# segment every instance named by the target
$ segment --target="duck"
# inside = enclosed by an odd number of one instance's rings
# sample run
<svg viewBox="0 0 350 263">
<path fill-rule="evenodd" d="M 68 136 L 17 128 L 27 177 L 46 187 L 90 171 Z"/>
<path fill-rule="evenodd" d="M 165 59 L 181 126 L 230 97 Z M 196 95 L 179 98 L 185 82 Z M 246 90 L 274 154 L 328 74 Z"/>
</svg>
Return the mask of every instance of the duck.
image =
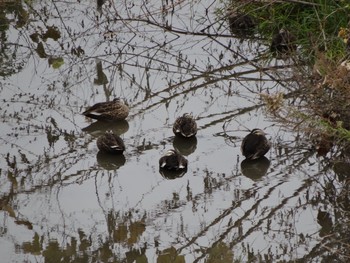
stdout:
<svg viewBox="0 0 350 263">
<path fill-rule="evenodd" d="M 184 113 L 183 116 L 177 118 L 174 123 L 173 127 L 173 131 L 175 135 L 180 136 L 187 138 L 195 136 L 197 132 L 197 125 L 192 115 L 188 113 Z"/>
<path fill-rule="evenodd" d="M 113 171 L 117 170 L 124 165 L 125 165 L 126 161 L 124 154 L 111 154 L 99 151 L 96 156 L 96 159 L 99 166 L 105 170 L 111 170 L 109 171 L 115 170 Z"/>
<path fill-rule="evenodd" d="M 182 170 L 186 171 L 187 170 L 188 162 L 186 158 L 174 149 L 169 149 L 159 160 L 159 166 L 160 170 L 164 169 L 165 170 L 178 171 Z"/>
<path fill-rule="evenodd" d="M 122 99 L 118 98 L 116 98 L 112 101 L 104 102 L 97 103 L 90 107 L 85 110 L 82 114 L 90 118 L 102 121 L 116 121 L 125 120 L 129 113 L 129 108 Z"/>
<path fill-rule="evenodd" d="M 253 160 L 258 159 L 262 157 L 269 151 L 271 147 L 271 143 L 269 141 L 266 137 L 266 133 L 262 130 L 257 128 L 254 128 L 243 140 L 241 146 L 241 150 L 242 154 L 247 158 L 245 159 Z"/>
<path fill-rule="evenodd" d="M 193 136 L 189 138 L 185 138 L 182 136 L 175 136 L 175 138 L 173 140 L 173 148 L 180 153 L 186 157 L 193 153 L 194 153 L 197 148 L 197 140 L 196 136 Z"/>
<path fill-rule="evenodd" d="M 112 130 L 116 135 L 120 136 L 125 133 L 129 130 L 129 124 L 127 120 L 121 120 L 119 121 L 110 122 L 96 121 L 92 123 L 91 123 L 87 126 L 82 128 L 82 131 L 89 133 L 92 136 L 96 138 L 104 134 L 108 130 Z"/>
<path fill-rule="evenodd" d="M 253 17 L 248 14 L 239 13 L 235 12 L 230 12 L 228 16 L 228 22 L 231 33 L 236 34 L 246 34 L 253 33 L 256 26 L 256 22 L 255 22 Z"/>
<path fill-rule="evenodd" d="M 106 133 L 97 138 L 97 146 L 100 152 L 107 153 L 115 154 L 119 154 L 123 153 L 125 149 L 125 145 L 122 139 L 117 135 L 112 132 L 114 131 L 106 131 Z"/>
<path fill-rule="evenodd" d="M 282 29 L 272 37 L 272 41 L 270 47 L 271 52 L 279 54 L 283 54 L 291 52 L 296 50 L 297 48 L 296 43 L 296 39 L 294 35 L 286 29 Z"/>
</svg>

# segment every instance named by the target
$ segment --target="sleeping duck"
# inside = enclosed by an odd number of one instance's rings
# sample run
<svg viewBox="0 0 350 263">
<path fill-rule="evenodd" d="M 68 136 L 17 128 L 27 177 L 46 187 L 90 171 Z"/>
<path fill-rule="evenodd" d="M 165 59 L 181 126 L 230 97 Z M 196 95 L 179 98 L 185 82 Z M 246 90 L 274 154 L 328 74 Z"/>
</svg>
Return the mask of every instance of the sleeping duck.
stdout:
<svg viewBox="0 0 350 263">
<path fill-rule="evenodd" d="M 159 160 L 159 166 L 160 170 L 163 169 L 176 171 L 181 170 L 187 170 L 187 167 L 188 163 L 187 159 L 175 150 L 173 149 L 169 149 Z"/>
<path fill-rule="evenodd" d="M 100 151 L 106 153 L 116 154 L 120 154 L 124 152 L 125 148 L 124 142 L 123 141 L 119 136 L 115 134 L 111 131 L 106 131 L 106 133 L 97 138 L 97 146 Z"/>
<path fill-rule="evenodd" d="M 191 137 L 196 135 L 197 131 L 197 124 L 191 114 L 186 113 L 182 116 L 177 118 L 174 123 L 173 127 L 173 131 L 175 135 L 180 136 L 187 138 Z"/>
<path fill-rule="evenodd" d="M 248 159 L 252 160 L 257 159 L 265 155 L 269 150 L 271 146 L 271 145 L 267 138 L 266 139 L 266 134 L 263 130 L 255 128 L 243 139 L 241 146 L 241 151 L 244 156 Z"/>
<path fill-rule="evenodd" d="M 112 101 L 106 102 L 101 102 L 94 105 L 90 107 L 85 111 L 82 114 L 93 119 L 99 120 L 102 121 L 112 121 L 123 120 L 128 116 L 129 112 L 129 108 L 122 99 L 118 98 L 116 98 Z"/>
</svg>

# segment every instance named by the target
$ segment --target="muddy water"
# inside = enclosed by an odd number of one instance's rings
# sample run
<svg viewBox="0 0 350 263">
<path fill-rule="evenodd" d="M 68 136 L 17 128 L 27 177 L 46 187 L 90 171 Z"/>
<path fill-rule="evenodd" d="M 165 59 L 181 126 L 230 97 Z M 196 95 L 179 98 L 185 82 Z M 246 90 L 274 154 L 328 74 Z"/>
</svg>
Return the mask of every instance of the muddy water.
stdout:
<svg viewBox="0 0 350 263">
<path fill-rule="evenodd" d="M 325 186 L 338 193 L 342 191 L 342 181 L 329 183 L 329 178 L 339 178 L 325 158 L 316 156 L 305 135 L 269 118 L 259 94 L 280 92 L 290 94 L 290 87 L 273 81 L 271 76 L 287 77 L 291 71 L 288 66 L 279 72 L 263 70 L 278 65 L 289 65 L 292 61 L 278 61 L 266 56 L 266 43 L 236 39 L 231 36 L 223 16 L 215 12 L 224 5 L 207 1 L 183 1 L 173 6 L 169 3 L 129 3 L 125 6 L 117 1 L 108 1 L 100 7 L 93 1 L 78 4 L 65 2 L 33 3 L 31 7 L 21 4 L 11 7 L 2 4 L 8 27 L 3 33 L 2 43 L 3 75 L 0 86 L 1 98 L 1 112 L 0 247 L 3 262 L 49 262 L 82 260 L 92 262 L 246 262 L 288 260 L 319 260 L 328 256 L 328 251 L 322 245 L 326 233 L 345 238 L 333 227 L 334 213 L 329 214 L 328 226 L 318 218 L 319 210 L 329 212 L 335 205 L 324 190 Z M 123 97 L 130 106 L 130 114 L 126 121 L 114 123 L 95 122 L 80 115 L 86 107 L 116 97 Z M 244 136 L 255 127 L 264 128 L 273 145 L 266 157 L 254 163 L 246 162 L 240 152 L 240 145 Z M 164 176 L 159 173 L 158 160 L 165 150 L 177 148 L 190 161 L 187 173 L 178 178 Z M 126 148 L 124 155 L 115 157 L 99 153 L 95 139 L 107 130 L 112 130 L 123 138 Z M 193 113 L 199 128 L 196 138 L 185 142 L 174 138 L 172 127 L 174 120 L 185 112 Z"/>
</svg>

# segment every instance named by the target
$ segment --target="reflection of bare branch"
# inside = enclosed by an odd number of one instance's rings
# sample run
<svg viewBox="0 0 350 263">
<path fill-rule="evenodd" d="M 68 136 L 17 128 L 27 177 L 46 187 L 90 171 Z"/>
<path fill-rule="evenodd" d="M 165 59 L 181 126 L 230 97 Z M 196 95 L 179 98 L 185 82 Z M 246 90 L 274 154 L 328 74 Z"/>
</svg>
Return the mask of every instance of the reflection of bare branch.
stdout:
<svg viewBox="0 0 350 263">
<path fill-rule="evenodd" d="M 225 5 L 219 1 L 99 1 L 98 11 L 93 10 L 89 3 L 55 1 L 51 6 L 44 1 L 26 2 L 31 19 L 25 27 L 12 26 L 2 32 L 9 40 L 18 38 L 18 43 L 2 43 L 11 49 L 12 60 L 18 59 L 21 68 L 14 68 L 12 75 L 21 70 L 23 74 L 8 76 L 1 83 L 1 120 L 4 125 L 1 140 L 5 162 L 1 163 L 1 209 L 10 215 L 10 219 L 29 230 L 50 233 L 56 226 L 53 236 L 62 234 L 63 243 L 43 241 L 50 249 L 39 249 L 37 253 L 50 251 L 52 245 L 57 251 L 70 253 L 66 237 L 71 235 L 76 245 L 80 242 L 76 253 L 86 253 L 100 260 L 99 255 L 110 255 L 110 261 L 120 259 L 115 254 L 122 253 L 121 261 L 135 261 L 136 256 L 161 249 L 151 237 L 142 233 L 153 233 L 159 225 L 161 235 L 172 235 L 168 240 L 157 240 L 160 243 L 177 243 L 177 252 L 197 251 L 195 262 L 202 261 L 219 242 L 224 244 L 235 253 L 237 246 L 257 237 L 264 226 L 267 239 L 274 235 L 283 240 L 285 234 L 295 238 L 289 249 L 294 249 L 298 244 L 311 249 L 311 254 L 300 255 L 300 261 L 326 256 L 329 250 L 349 248 L 342 233 L 348 233 L 345 216 L 348 190 L 343 182 L 338 182 L 329 159 L 336 157 L 335 153 L 321 160 L 315 158 L 309 145 L 310 139 L 298 133 L 301 123 L 295 122 L 293 137 L 279 135 L 273 138 L 275 148 L 270 151 L 270 174 L 248 186 L 250 181 L 238 170 L 240 157 L 233 158 L 222 174 L 210 170 L 215 161 L 203 164 L 201 156 L 210 157 L 216 145 L 210 145 L 207 152 L 205 139 L 198 138 L 198 151 L 193 155 L 197 166 L 193 175 L 186 178 L 187 182 L 174 183 L 167 197 L 160 199 L 158 194 L 166 184 L 160 176 L 131 183 L 118 175 L 145 169 L 151 177 L 156 173 L 155 151 L 175 144 L 168 118 L 166 126 L 151 123 L 155 118 L 164 124 L 163 118 L 186 108 L 191 110 L 192 102 L 196 118 L 205 137 L 220 136 L 231 139 L 236 148 L 240 137 L 230 137 L 226 125 L 232 120 L 230 132 L 235 133 L 256 123 L 255 114 L 272 130 L 274 125 L 264 114 L 267 101 L 277 92 L 282 102 L 298 106 L 305 101 L 297 82 L 308 69 L 295 58 L 282 61 L 272 58 L 267 51 L 267 39 L 238 39 L 227 32 L 227 13 L 223 10 L 218 15 L 212 10 Z M 94 123 L 80 131 L 87 124 L 79 114 L 89 100 L 103 100 L 112 96 L 125 96 L 132 109 L 130 124 L 120 125 L 120 131 L 129 142 L 127 158 L 104 158 L 103 160 L 112 166 L 102 165 L 93 147 L 96 137 L 107 129 L 119 129 L 109 124 Z M 91 217 L 91 229 L 70 232 L 71 219 L 65 210 L 64 188 L 80 183 L 84 187 L 94 180 L 97 209 L 101 211 L 102 221 L 92 216 L 95 211 L 84 211 L 73 220 L 79 221 L 79 216 Z M 334 210 L 334 220 L 340 222 L 331 233 L 319 238 L 307 232 L 303 238 L 292 226 L 285 224 L 289 220 L 295 224 L 295 214 L 323 205 L 325 209 Z M 42 195 L 55 197 L 60 223 L 40 225 L 47 215 L 24 213 L 25 199 Z M 280 203 L 271 205 L 268 200 L 288 186 L 289 177 L 297 177 L 292 193 L 281 193 Z M 187 217 L 192 208 L 196 216 L 203 216 L 202 225 L 186 232 Z M 221 202 L 221 194 L 233 196 L 233 203 L 217 211 L 216 202 Z M 48 58 L 59 57 L 65 62 L 60 68 L 47 67 Z M 284 260 L 284 244 L 274 250 L 271 261 Z M 61 37 L 56 40 L 47 38 L 47 29 L 55 27 Z M 136 184 L 143 192 L 137 193 L 135 204 L 131 205 L 128 201 Z M 282 126 L 290 116 L 281 111 L 279 122 Z M 118 190 L 133 189 L 120 201 Z M 199 177 L 204 189 L 190 187 Z M 205 236 L 208 245 L 198 250 L 192 248 L 200 245 Z M 205 212 L 213 213 L 216 218 L 206 219 Z M 39 45 L 45 57 L 35 51 Z M 162 222 L 175 220 L 170 227 Z M 99 227 L 103 230 L 95 236 L 94 230 Z M 255 253 L 263 259 L 263 250 Z M 222 133 L 214 129 L 224 126 Z M 178 243 L 178 238 L 184 238 L 184 243 Z M 271 252 L 273 245 L 266 243 Z M 221 143 L 223 138 L 213 138 Z M 152 207 L 147 203 L 152 198 Z M 287 128 L 276 128 L 288 132 Z M 22 81 L 24 75 L 29 81 Z"/>
<path fill-rule="evenodd" d="M 248 210 L 238 219 L 232 224 L 228 226 L 222 234 L 221 232 L 219 239 L 212 243 L 211 247 L 204 250 L 202 255 L 196 258 L 194 262 L 198 262 L 207 255 L 209 250 L 213 247 L 219 242 L 223 241 L 231 231 L 241 226 L 244 221 L 248 219 L 249 216 L 255 212 L 261 203 L 265 200 L 270 197 L 271 193 L 278 188 L 277 187 L 287 182 L 281 182 L 269 188 L 265 195 L 261 199 L 257 199 L 255 204 Z M 274 216 L 276 212 L 280 210 L 287 204 L 289 200 L 294 198 L 304 190 L 309 188 L 309 183 L 306 183 L 300 187 L 290 196 L 283 199 L 280 204 L 272 208 L 270 208 L 268 214 L 265 216 L 260 218 L 257 223 L 245 232 L 239 235 L 230 243 L 230 247 L 232 248 L 244 240 L 250 235 L 260 228 L 263 223 L 264 223 Z M 231 215 L 225 211 L 210 224 L 205 230 L 200 232 L 197 236 L 192 238 L 191 242 L 187 243 L 182 249 L 192 244 L 194 240 L 200 237 L 213 225 L 219 221 L 226 216 Z M 241 205 L 242 201 L 241 201 L 232 207 L 228 211 L 233 210 Z"/>
</svg>

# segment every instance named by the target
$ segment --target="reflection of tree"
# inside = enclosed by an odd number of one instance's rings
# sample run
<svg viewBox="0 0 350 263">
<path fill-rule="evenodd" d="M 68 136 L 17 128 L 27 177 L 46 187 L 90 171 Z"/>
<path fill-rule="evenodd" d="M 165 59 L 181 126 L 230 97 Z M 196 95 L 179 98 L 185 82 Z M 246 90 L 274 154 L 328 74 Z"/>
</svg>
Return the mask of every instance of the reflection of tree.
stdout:
<svg viewBox="0 0 350 263">
<path fill-rule="evenodd" d="M 313 247 L 312 254 L 301 259 L 306 260 L 312 257 L 320 257 L 328 251 L 322 243 L 327 242 L 327 248 L 334 246 L 345 256 L 348 242 L 349 227 L 346 220 L 347 216 L 346 204 L 349 203 L 347 194 L 349 190 L 346 182 L 338 194 L 339 187 L 335 186 L 335 182 L 330 181 L 325 183 L 311 199 L 309 188 L 312 184 L 312 180 L 308 180 L 292 194 L 281 200 L 281 204 L 271 207 L 266 206 L 259 209 L 270 196 L 282 185 L 286 183 L 282 181 L 278 184 L 271 185 L 262 197 L 256 190 L 243 190 L 235 189 L 235 203 L 229 207 L 199 232 L 192 236 L 188 242 L 176 250 L 176 255 L 180 255 L 185 250 L 194 246 L 199 239 L 206 235 L 223 221 L 231 217 L 239 207 L 253 198 L 255 203 L 240 217 L 235 219 L 229 219 L 230 223 L 218 233 L 217 240 L 212 240 L 212 245 L 206 249 L 202 247 L 202 254 L 198 256 L 196 262 L 212 254 L 211 258 L 215 258 L 216 250 L 222 245 L 217 245 L 225 242 L 231 250 L 262 228 L 267 224 L 267 232 L 273 231 L 268 222 L 274 219 L 277 213 L 281 219 L 280 225 L 294 220 L 295 214 L 299 213 L 307 204 L 318 205 L 326 202 L 329 207 L 336 206 L 336 224 L 327 230 L 327 235 L 322 235 L 322 240 Z M 114 253 L 108 244 L 117 243 L 127 247 L 131 257 L 140 257 L 145 258 L 145 254 L 134 248 L 147 228 L 145 221 L 132 219 L 132 210 L 127 216 L 111 211 L 107 213 L 108 231 L 110 238 L 103 242 L 98 250 L 95 249 L 95 258 L 104 262 L 97 254 L 110 259 Z M 190 189 L 188 195 L 189 201 L 193 202 L 193 209 L 196 210 L 201 203 L 195 200 L 210 200 L 210 196 L 222 189 L 226 189 L 227 185 L 235 180 L 240 172 L 232 176 L 223 178 L 207 171 L 207 175 L 204 179 L 204 193 L 193 196 Z M 284 154 L 284 149 L 280 149 L 281 154 L 277 156 L 282 163 L 293 160 L 294 172 L 307 163 L 311 155 L 307 152 Z M 180 199 L 178 195 L 174 194 L 172 202 L 165 200 L 159 203 L 163 215 L 168 215 L 182 207 L 186 206 L 186 202 Z M 45 257 L 55 256 L 60 257 L 67 253 L 68 247 L 62 248 L 52 241 L 42 252 Z M 248 247 L 246 251 L 251 259 L 264 257 L 273 261 L 275 256 L 271 254 L 260 254 L 252 248 Z M 287 203 L 305 194 L 309 197 L 291 210 L 287 209 Z M 81 248 L 85 246 L 89 249 L 93 246 L 86 235 L 81 231 L 79 243 Z M 38 237 L 34 236 L 31 247 L 26 243 L 27 253 L 37 253 L 38 245 Z M 243 228 L 241 224 L 256 217 L 255 213 L 260 213 L 257 222 L 249 228 Z M 68 178 L 55 177 L 49 182 L 53 186 L 59 182 L 65 184 L 69 183 Z M 300 236 L 300 245 L 305 245 L 313 239 L 309 236 Z M 75 174 L 75 181 L 86 181 L 88 177 Z M 238 233 L 228 243 L 226 238 L 234 233 Z M 298 233 L 288 233 L 288 227 L 285 233 L 294 238 Z M 11 159 L 8 159 L 9 165 L 15 167 Z M 317 183 L 318 174 L 313 177 Z M 285 250 L 293 249 L 285 245 Z M 38 184 L 38 189 L 43 186 Z M 322 229 L 327 225 L 323 224 Z M 59 251 L 54 252 L 55 248 Z M 145 151 L 146 148 L 140 150 Z M 293 170 L 289 172 L 293 174 Z M 325 218 L 329 218 L 328 214 Z M 320 223 L 322 218 L 320 215 Z"/>
<path fill-rule="evenodd" d="M 157 258 L 157 263 L 166 263 L 170 262 L 177 263 L 185 263 L 185 259 L 184 256 L 179 255 L 174 247 L 170 247 L 172 248 L 168 248 L 160 252 Z"/>
<path fill-rule="evenodd" d="M 321 180 L 320 180 L 319 175 L 313 178 L 319 187 L 314 195 L 310 199 L 310 203 L 318 205 L 317 222 L 320 227 L 319 235 L 320 237 L 320 244 L 314 248 L 312 252 L 322 258 L 325 262 L 335 258 L 341 262 L 347 262 L 350 258 L 349 250 L 350 246 L 350 204 L 349 200 L 350 186 L 349 182 L 350 178 L 344 179 L 340 174 L 340 181 L 336 180 L 332 176 L 328 176 Z M 325 172 L 330 174 L 329 166 L 326 162 Z M 335 169 L 339 169 L 339 165 L 332 168 Z M 340 169 L 335 171 L 340 172 Z"/>
<path fill-rule="evenodd" d="M 208 257 L 206 261 L 204 262 L 209 263 L 232 263 L 234 262 L 233 258 L 233 254 L 231 249 L 223 242 L 219 242 L 209 250 Z"/>
<path fill-rule="evenodd" d="M 0 70 L 2 76 L 20 70 L 13 65 L 22 64 L 20 53 L 35 59 L 35 67 L 43 62 L 50 65 L 49 74 L 38 66 L 39 87 L 19 88 L 3 99 L 1 120 L 11 128 L 0 140 L 8 149 L 1 164 L 1 185 L 9 186 L 1 189 L 1 213 L 5 213 L 18 226 L 30 230 L 43 227 L 45 232 L 54 227 L 48 223 L 48 229 L 41 225 L 46 215 L 35 223 L 20 213 L 25 204 L 18 204 L 21 195 L 33 196 L 48 192 L 58 192 L 71 185 L 82 185 L 92 179 L 108 175 L 107 185 L 118 180 L 117 168 L 129 165 L 124 157 L 111 160 L 95 153 L 95 135 L 106 129 L 113 129 L 119 134 L 126 133 L 131 142 L 127 155 L 139 162 L 150 152 L 172 142 L 172 138 L 155 140 L 149 139 L 149 134 L 156 134 L 158 127 L 142 129 L 142 118 L 148 114 L 155 114 L 163 108 L 178 111 L 194 101 L 200 105 L 197 119 L 201 124 L 200 129 L 203 134 L 214 127 L 252 115 L 264 108 L 266 104 L 259 100 L 260 93 L 281 91 L 284 99 L 296 104 L 300 90 L 289 83 L 293 60 L 270 65 L 262 55 L 259 43 L 250 46 L 235 39 L 228 32 L 223 17 L 211 17 L 210 5 L 198 11 L 195 5 L 198 1 L 151 1 L 130 2 L 112 1 L 97 1 L 98 16 L 82 3 L 54 1 L 50 5 L 45 1 L 34 1 L 28 10 L 37 14 L 37 19 L 28 19 L 21 1 L 15 1 L 19 6 L 1 8 L 4 3 L 0 1 L 1 47 L 0 61 L 8 59 L 5 65 L 11 64 L 11 71 Z M 20 246 L 25 253 L 43 256 L 46 261 L 135 262 L 151 262 L 156 256 L 158 262 L 185 262 L 185 254 L 193 253 L 195 262 L 232 262 L 237 256 L 252 261 L 273 261 L 289 256 L 294 260 L 296 245 L 312 251 L 298 260 L 307 261 L 313 257 L 323 259 L 330 253 L 345 255 L 349 246 L 349 190 L 346 172 L 339 165 L 334 171 L 340 178 L 332 179 L 333 171 L 326 169 L 310 176 L 304 174 L 315 161 L 311 153 L 301 137 L 282 142 L 277 140 L 275 155 L 261 170 L 270 172 L 245 188 L 239 183 L 242 178 L 238 168 L 221 175 L 205 167 L 181 179 L 187 179 L 185 198 L 174 189 L 168 199 L 160 200 L 140 219 L 136 210 L 123 204 L 115 209 L 105 209 L 107 232 L 97 237 L 85 230 L 72 231 L 63 243 L 34 232 L 32 242 L 24 242 Z M 140 125 L 140 129 L 130 128 L 134 133 L 130 135 L 128 122 L 113 124 L 92 123 L 81 132 L 80 113 L 88 101 L 125 95 L 131 104 L 130 126 Z M 296 217 L 306 210 L 328 212 L 314 219 L 320 230 L 317 237 L 298 232 L 293 226 Z M 17 62 L 10 59 L 6 34 L 12 22 L 18 27 L 28 23 L 27 36 L 16 48 Z M 246 244 L 262 232 L 268 243 L 277 236 L 284 237 L 274 249 L 270 247 L 264 252 Z M 164 233 L 173 231 L 168 244 L 153 244 L 151 238 L 143 239 L 146 234 L 158 231 Z M 189 155 L 201 155 L 195 141 L 185 145 L 174 140 L 174 146 Z M 290 179 L 306 177 L 292 193 L 280 192 Z M 217 210 L 214 200 L 220 200 L 222 193 L 231 193 L 232 204 Z M 186 229 L 188 213 L 204 220 L 192 229 Z M 196 192 L 190 182 L 193 177 L 202 179 L 202 189 Z M 153 195 L 156 200 L 159 183 L 144 195 Z M 146 254 L 153 249 L 158 251 L 155 257 L 147 259 Z M 187 23 L 187 9 L 197 16 Z M 118 189 L 111 189 L 106 195 L 117 195 Z M 15 21 L 11 21 L 5 15 L 14 13 Z M 172 221 L 175 226 L 169 230 L 166 221 Z M 278 196 L 280 204 L 272 203 L 271 199 Z M 68 216 L 62 210 L 62 218 L 68 221 Z M 325 174 L 330 178 L 322 183 Z M 160 224 L 155 231 L 153 224 Z M 232 124 L 232 131 L 238 127 Z M 297 240 L 291 246 L 290 240 Z"/>
<path fill-rule="evenodd" d="M 14 22 L 17 28 L 21 28 L 25 26 L 28 22 L 29 14 L 23 6 L 21 1 L 1 1 L 0 4 L 0 76 L 4 77 L 9 76 L 21 70 L 23 66 L 24 62 L 18 60 L 16 56 L 16 51 L 10 43 L 8 43 L 7 31 L 9 30 L 10 25 Z M 10 14 L 14 15 L 14 21 L 10 21 L 6 16 Z"/>
<path fill-rule="evenodd" d="M 36 232 L 32 242 L 24 242 L 20 247 L 25 253 L 29 253 L 36 256 L 41 255 L 45 260 L 45 262 L 75 262 L 79 261 L 90 262 L 111 262 L 111 260 L 114 262 L 121 262 L 113 254 L 108 244 L 109 243 L 103 243 L 96 251 L 92 246 L 92 244 L 88 237 L 79 229 L 79 241 L 75 238 L 70 238 L 70 243 L 69 240 L 63 248 L 57 240 L 49 240 L 45 248 L 44 245 L 44 236 L 40 237 Z"/>
<path fill-rule="evenodd" d="M 303 208 L 309 204 L 319 204 L 328 198 L 317 195 L 312 199 L 308 198 L 291 210 L 287 209 L 287 204 L 297 196 L 301 202 L 300 196 L 306 194 L 308 197 L 312 180 L 303 182 L 305 183 L 292 194 L 281 200 L 280 204 L 269 208 L 263 208 L 256 223 L 249 228 L 243 228 L 242 223 L 253 217 L 257 211 L 258 207 L 262 205 L 279 186 L 286 183 L 282 181 L 278 184 L 271 186 L 265 194 L 260 198 L 255 195 L 255 204 L 248 209 L 242 216 L 234 221 L 228 220 L 229 224 L 218 234 L 217 240 L 212 243 L 212 245 L 205 250 L 201 249 L 203 253 L 199 255 L 194 262 L 198 262 L 212 251 L 215 247 L 226 239 L 232 232 L 236 233 L 234 238 L 230 240 L 228 247 L 232 249 L 249 237 L 253 233 L 257 231 L 265 225 L 266 229 L 266 234 L 273 233 L 273 229 L 269 222 L 278 215 L 281 219 L 280 225 L 287 224 L 293 221 L 295 216 L 303 210 Z M 332 226 L 329 213 L 321 212 L 317 219 L 322 228 L 320 234 L 328 231 L 324 239 L 318 241 L 313 247 L 310 254 L 299 259 L 304 262 L 309 259 L 318 257 L 327 259 L 329 250 L 333 246 L 336 248 L 335 253 L 341 253 L 338 257 L 343 260 L 347 258 L 346 250 L 349 243 L 349 232 L 348 223 L 339 223 L 342 229 L 335 234 L 334 231 L 329 232 Z M 237 201 L 229 208 L 223 212 L 203 229 L 191 238 L 187 243 L 177 250 L 180 252 L 194 244 L 225 218 L 231 217 L 235 210 L 251 198 L 258 192 L 246 191 L 237 191 Z M 245 250 L 250 261 L 262 259 L 265 261 L 274 261 L 275 255 L 268 253 L 264 254 L 256 251 L 248 246 Z M 301 246 L 307 245 L 313 241 L 313 237 L 309 236 L 305 236 L 301 233 L 293 233 L 292 229 L 285 229 L 285 234 L 290 238 L 295 237 L 299 237 L 298 245 Z M 300 154 L 298 161 L 294 157 L 295 165 L 295 169 L 299 169 L 308 159 L 308 153 Z M 293 248 L 289 247 L 288 240 L 286 244 L 281 243 L 286 253 L 293 254 Z M 328 187 L 328 197 L 334 201 L 334 192 L 329 184 Z M 320 174 L 316 174 L 314 178 L 316 181 Z M 291 157 L 285 156 L 286 160 Z M 327 247 L 323 246 L 326 241 Z"/>
<path fill-rule="evenodd" d="M 24 253 L 29 253 L 36 256 L 41 255 L 45 260 L 45 262 L 136 262 L 140 262 L 147 263 L 148 261 L 145 255 L 145 248 L 139 249 L 135 249 L 131 248 L 125 255 L 125 258 L 120 258 L 116 256 L 109 241 L 101 241 L 100 246 L 96 249 L 91 241 L 91 237 L 87 236 L 82 230 L 78 230 L 78 239 L 71 237 L 69 242 L 68 239 L 64 247 L 56 240 L 49 240 L 46 246 L 44 235 L 40 237 L 36 232 L 34 235 L 32 242 L 23 242 L 20 246 Z M 130 234 L 134 236 L 132 229 L 136 227 L 131 225 L 130 228 Z M 128 242 L 132 245 L 133 243 Z"/>
<path fill-rule="evenodd" d="M 136 221 L 130 221 L 127 216 L 123 216 L 117 213 L 117 214 L 112 211 L 110 211 L 107 216 L 107 221 L 108 231 L 112 238 L 114 242 L 119 243 L 131 245 L 137 243 L 140 237 L 145 231 L 146 227 L 144 220 Z"/>
</svg>

